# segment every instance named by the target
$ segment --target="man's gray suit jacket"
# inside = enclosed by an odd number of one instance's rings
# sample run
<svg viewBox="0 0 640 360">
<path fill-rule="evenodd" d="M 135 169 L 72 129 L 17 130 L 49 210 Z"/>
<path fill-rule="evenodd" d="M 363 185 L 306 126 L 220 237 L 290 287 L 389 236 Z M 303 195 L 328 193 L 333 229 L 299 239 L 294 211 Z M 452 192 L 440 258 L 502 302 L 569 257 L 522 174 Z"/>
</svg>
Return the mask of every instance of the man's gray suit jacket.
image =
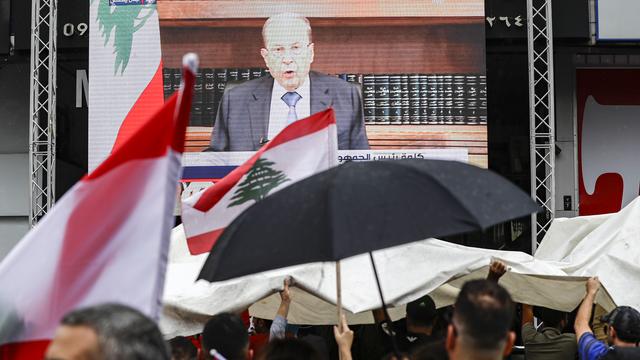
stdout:
<svg viewBox="0 0 640 360">
<path fill-rule="evenodd" d="M 219 106 L 211 138 L 210 151 L 254 151 L 260 148 L 267 139 L 268 133 L 271 99 L 274 79 L 270 76 L 265 76 L 233 87 L 225 91 Z M 311 71 L 309 75 L 310 85 L 310 113 L 313 114 L 331 107 L 335 110 L 339 149 L 369 149 L 363 117 L 362 98 L 358 87 L 341 79 Z"/>
</svg>

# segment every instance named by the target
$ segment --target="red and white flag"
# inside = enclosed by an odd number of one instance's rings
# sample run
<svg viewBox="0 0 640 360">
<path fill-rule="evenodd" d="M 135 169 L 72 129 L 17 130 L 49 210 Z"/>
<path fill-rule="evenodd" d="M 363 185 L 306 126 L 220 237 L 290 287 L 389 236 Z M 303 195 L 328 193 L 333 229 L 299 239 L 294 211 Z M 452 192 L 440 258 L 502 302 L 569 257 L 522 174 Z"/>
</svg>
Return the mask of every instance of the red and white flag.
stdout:
<svg viewBox="0 0 640 360">
<path fill-rule="evenodd" d="M 166 268 L 170 231 L 174 222 L 173 215 L 186 127 L 188 123 L 197 57 L 185 57 L 190 69 L 184 71 L 184 90 L 174 96 L 111 154 L 104 162 L 70 189 L 32 231 L 27 234 L 0 264 L 0 357 L 15 359 L 41 359 L 46 348 L 64 314 L 76 308 L 108 302 L 116 302 L 130 306 L 153 318 L 159 317 Z"/>
<path fill-rule="evenodd" d="M 213 245 L 224 229 L 228 225 L 243 211 L 257 201 L 293 183 L 337 164 L 337 133 L 333 109 L 328 109 L 304 119 L 299 120 L 286 127 L 278 135 L 259 150 L 248 160 L 214 185 L 182 201 L 182 217 L 189 250 L 192 255 L 209 252 Z"/>
<path fill-rule="evenodd" d="M 156 0 L 134 1 L 110 0 L 91 0 L 89 11 L 89 52 L 88 141 L 89 145 L 88 166 L 91 172 L 114 150 L 120 146 L 164 103 L 163 86 L 163 70 L 159 18 Z"/>
</svg>

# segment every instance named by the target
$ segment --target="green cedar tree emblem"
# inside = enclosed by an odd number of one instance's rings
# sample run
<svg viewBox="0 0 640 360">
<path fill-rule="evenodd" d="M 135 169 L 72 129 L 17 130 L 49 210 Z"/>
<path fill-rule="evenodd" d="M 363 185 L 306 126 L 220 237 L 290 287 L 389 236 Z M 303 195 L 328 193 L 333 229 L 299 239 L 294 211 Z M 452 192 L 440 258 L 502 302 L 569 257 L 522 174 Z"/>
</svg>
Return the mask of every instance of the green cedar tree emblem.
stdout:
<svg viewBox="0 0 640 360">
<path fill-rule="evenodd" d="M 135 5 L 111 6 L 108 0 L 99 0 L 97 16 L 97 21 L 104 40 L 104 46 L 106 46 L 110 39 L 113 31 L 114 41 L 114 52 L 116 55 L 114 66 L 114 74 L 118 73 L 123 74 L 128 64 L 131 55 L 133 34 L 142 28 L 146 22 L 156 11 L 156 4 Z M 96 0 L 91 0 L 92 3 Z"/>
<path fill-rule="evenodd" d="M 236 206 L 252 200 L 256 202 L 261 200 L 267 196 L 270 191 L 287 181 L 290 181 L 283 172 L 275 170 L 271 167 L 276 163 L 260 158 L 254 164 L 249 171 L 247 177 L 239 185 L 232 197 L 229 207 Z"/>
</svg>

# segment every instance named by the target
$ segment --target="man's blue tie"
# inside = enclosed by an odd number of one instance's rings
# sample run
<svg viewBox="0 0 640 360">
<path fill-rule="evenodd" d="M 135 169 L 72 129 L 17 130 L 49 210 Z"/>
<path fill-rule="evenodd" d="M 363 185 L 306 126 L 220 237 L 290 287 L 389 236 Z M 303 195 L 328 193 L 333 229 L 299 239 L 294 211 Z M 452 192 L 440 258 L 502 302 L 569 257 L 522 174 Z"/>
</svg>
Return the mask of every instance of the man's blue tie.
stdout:
<svg viewBox="0 0 640 360">
<path fill-rule="evenodd" d="M 297 102 L 302 98 L 298 93 L 294 91 L 295 92 L 288 92 L 283 95 L 281 99 L 286 103 L 289 108 L 287 119 L 287 125 L 288 125 L 298 120 L 295 107 Z"/>
</svg>

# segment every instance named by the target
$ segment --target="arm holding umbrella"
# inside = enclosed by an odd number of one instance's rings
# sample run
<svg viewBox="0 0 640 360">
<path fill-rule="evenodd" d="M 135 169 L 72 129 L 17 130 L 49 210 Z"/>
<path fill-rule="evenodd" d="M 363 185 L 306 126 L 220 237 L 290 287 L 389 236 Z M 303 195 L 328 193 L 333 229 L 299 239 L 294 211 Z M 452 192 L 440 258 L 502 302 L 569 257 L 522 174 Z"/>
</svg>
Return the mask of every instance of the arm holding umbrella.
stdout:
<svg viewBox="0 0 640 360">
<path fill-rule="evenodd" d="M 340 360 L 352 360 L 351 347 L 353 342 L 354 336 L 354 332 L 349 329 L 346 319 L 346 316 L 342 313 L 341 318 L 340 326 L 334 326 L 334 335 L 337 345 L 338 343 L 339 356 Z"/>
</svg>

